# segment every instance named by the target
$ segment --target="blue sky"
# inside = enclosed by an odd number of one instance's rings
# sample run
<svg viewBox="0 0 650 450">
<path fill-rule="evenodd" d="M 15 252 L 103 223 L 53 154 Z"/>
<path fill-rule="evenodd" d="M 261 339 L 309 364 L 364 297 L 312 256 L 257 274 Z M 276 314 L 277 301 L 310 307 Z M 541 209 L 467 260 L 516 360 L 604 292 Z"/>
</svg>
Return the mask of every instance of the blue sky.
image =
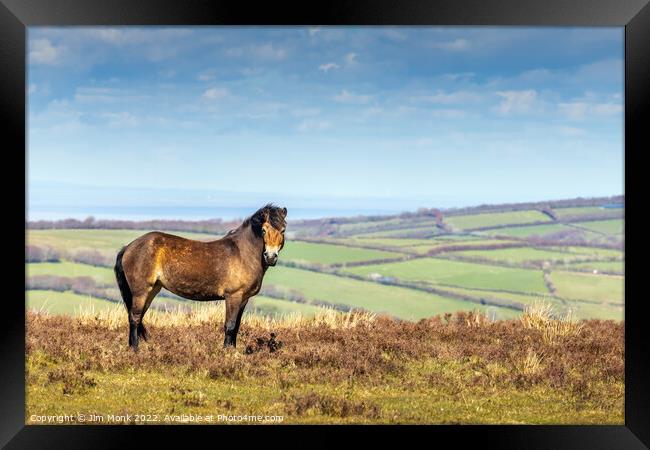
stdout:
<svg viewBox="0 0 650 450">
<path fill-rule="evenodd" d="M 623 28 L 411 27 L 309 27 L 67 28 L 30 28 L 28 34 L 28 194 L 30 211 L 45 206 L 248 206 L 267 201 L 312 208 L 379 206 L 394 210 L 619 194 L 623 193 Z"/>
</svg>

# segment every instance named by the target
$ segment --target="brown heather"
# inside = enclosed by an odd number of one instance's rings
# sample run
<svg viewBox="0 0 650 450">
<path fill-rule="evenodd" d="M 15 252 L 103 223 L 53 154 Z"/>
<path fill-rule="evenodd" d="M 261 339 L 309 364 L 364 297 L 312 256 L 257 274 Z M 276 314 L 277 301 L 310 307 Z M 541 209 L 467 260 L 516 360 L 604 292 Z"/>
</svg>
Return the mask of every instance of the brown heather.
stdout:
<svg viewBox="0 0 650 450">
<path fill-rule="evenodd" d="M 175 369 L 204 376 L 213 380 L 240 380 L 253 377 L 268 380 L 282 391 L 296 385 L 314 383 L 358 383 L 368 386 L 377 386 L 405 374 L 409 365 L 431 360 L 460 364 L 466 376 L 453 379 L 443 371 L 430 370 L 425 380 L 427 385 L 462 390 L 464 386 L 501 387 L 507 385 L 522 389 L 538 386 L 566 389 L 585 399 L 597 397 L 597 384 L 624 382 L 624 324 L 611 321 L 591 320 L 577 323 L 566 319 L 553 318 L 542 308 L 528 310 L 521 320 L 491 322 L 478 313 L 462 313 L 412 322 L 364 313 L 342 313 L 327 311 L 311 319 L 294 316 L 273 320 L 253 315 L 244 317 L 237 349 L 223 350 L 222 345 L 222 308 L 215 306 L 192 313 L 152 311 L 147 324 L 151 335 L 148 342 L 142 342 L 137 354 L 128 348 L 126 314 L 123 308 L 99 314 L 88 311 L 82 317 L 54 316 L 32 311 L 27 312 L 26 357 L 43 354 L 53 369 L 48 374 L 49 383 L 63 382 L 65 391 L 72 392 L 93 389 L 94 380 L 86 372 L 105 373 L 134 369 L 161 371 Z M 373 417 L 379 413 L 375 404 L 332 398 L 315 393 L 304 392 L 284 399 L 288 409 L 297 416 L 311 409 L 339 417 L 352 414 Z M 202 404 L 203 394 L 178 391 L 187 405 Z"/>
</svg>

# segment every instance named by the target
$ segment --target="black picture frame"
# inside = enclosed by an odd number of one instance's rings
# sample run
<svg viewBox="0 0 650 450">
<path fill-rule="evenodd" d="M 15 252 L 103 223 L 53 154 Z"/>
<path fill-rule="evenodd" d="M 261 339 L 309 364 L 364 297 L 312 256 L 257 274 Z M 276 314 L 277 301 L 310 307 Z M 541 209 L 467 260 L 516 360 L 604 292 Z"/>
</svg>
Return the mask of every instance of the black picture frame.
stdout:
<svg viewBox="0 0 650 450">
<path fill-rule="evenodd" d="M 140 433 L 163 440 L 180 438 L 194 444 L 206 436 L 243 435 L 240 427 L 152 426 L 145 427 L 55 426 L 25 426 L 25 306 L 15 299 L 25 292 L 17 285 L 24 274 L 24 243 L 14 237 L 22 233 L 21 212 L 25 206 L 25 198 L 14 175 L 26 184 L 26 26 L 102 25 L 418 25 L 625 26 L 625 154 L 626 236 L 630 235 L 630 217 L 642 208 L 640 191 L 632 187 L 634 182 L 642 186 L 642 153 L 650 148 L 647 129 L 650 82 L 650 7 L 647 0 L 501 0 L 402 0 L 349 0 L 333 2 L 261 3 L 196 0 L 183 2 L 179 0 L 0 0 L 0 110 L 6 158 L 16 158 L 5 166 L 4 197 L 14 206 L 6 216 L 3 249 L 11 249 L 11 258 L 6 257 L 5 282 L 2 336 L 0 342 L 3 376 L 0 385 L 4 413 L 0 422 L 0 443 L 8 448 L 73 448 L 134 447 Z M 648 364 L 647 338 L 644 333 L 647 320 L 639 273 L 634 262 L 640 258 L 641 247 L 626 245 L 625 304 L 626 363 L 625 382 L 625 426 L 473 426 L 395 427 L 408 433 L 407 446 L 419 440 L 412 433 L 434 433 L 450 439 L 457 445 L 473 442 L 487 448 L 627 448 L 647 448 L 650 444 L 650 393 L 647 386 Z M 373 427 L 369 433 L 354 425 L 343 429 L 362 432 L 363 437 L 383 438 L 392 427 Z M 246 427 L 247 440 L 252 430 L 293 435 L 294 429 L 286 427 Z M 339 440 L 338 427 L 317 438 L 320 445 Z"/>
</svg>

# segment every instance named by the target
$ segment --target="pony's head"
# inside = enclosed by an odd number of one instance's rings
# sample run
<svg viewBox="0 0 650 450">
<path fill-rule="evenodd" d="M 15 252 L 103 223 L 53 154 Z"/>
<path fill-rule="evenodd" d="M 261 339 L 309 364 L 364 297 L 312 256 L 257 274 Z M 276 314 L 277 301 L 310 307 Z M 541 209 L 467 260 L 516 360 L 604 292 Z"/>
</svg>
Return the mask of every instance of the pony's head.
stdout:
<svg viewBox="0 0 650 450">
<path fill-rule="evenodd" d="M 267 204 L 256 212 L 250 219 L 255 234 L 262 237 L 264 241 L 264 248 L 263 255 L 265 263 L 270 266 L 276 265 L 279 251 L 283 248 L 285 239 L 284 235 L 286 227 L 286 221 L 287 209 L 278 207 L 271 204 Z"/>
</svg>

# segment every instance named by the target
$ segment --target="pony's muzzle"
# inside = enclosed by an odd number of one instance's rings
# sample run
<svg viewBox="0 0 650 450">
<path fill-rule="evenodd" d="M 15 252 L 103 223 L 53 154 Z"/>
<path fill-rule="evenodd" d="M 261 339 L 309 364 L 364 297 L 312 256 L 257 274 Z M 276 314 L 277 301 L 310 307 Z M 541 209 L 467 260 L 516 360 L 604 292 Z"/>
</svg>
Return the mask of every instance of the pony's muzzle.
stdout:
<svg viewBox="0 0 650 450">
<path fill-rule="evenodd" d="M 276 252 L 269 252 L 265 251 L 263 255 L 264 255 L 265 262 L 269 265 L 272 266 L 276 265 L 278 257 L 278 253 Z"/>
</svg>

